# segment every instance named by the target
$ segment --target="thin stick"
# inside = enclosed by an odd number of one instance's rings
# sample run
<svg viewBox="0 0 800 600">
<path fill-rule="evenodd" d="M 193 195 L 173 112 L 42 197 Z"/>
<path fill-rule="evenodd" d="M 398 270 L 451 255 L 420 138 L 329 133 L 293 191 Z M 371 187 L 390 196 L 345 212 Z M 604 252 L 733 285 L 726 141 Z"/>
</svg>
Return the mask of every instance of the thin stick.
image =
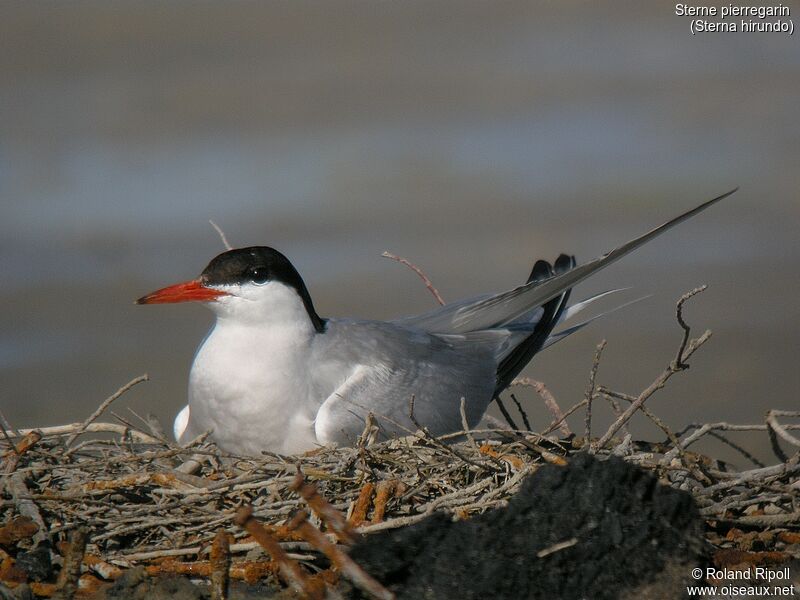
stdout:
<svg viewBox="0 0 800 600">
<path fill-rule="evenodd" d="M 444 305 L 446 303 L 436 288 L 430 280 L 420 268 L 406 259 L 386 251 L 384 251 L 381 256 L 392 259 L 405 265 L 414 271 L 421 279 L 440 305 Z"/>
<path fill-rule="evenodd" d="M 424 439 L 428 440 L 433 445 L 441 449 L 464 462 L 480 469 L 486 468 L 486 465 L 479 464 L 471 460 L 455 450 L 452 446 L 445 444 L 432 435 L 428 429 L 419 423 L 414 414 L 414 408 L 415 396 L 412 395 L 409 402 L 409 418 L 423 435 Z"/>
<path fill-rule="evenodd" d="M 585 429 L 584 437 L 586 446 L 592 454 L 591 441 L 592 404 L 596 391 L 596 377 L 602 353 L 607 343 L 605 339 L 597 345 L 590 373 L 589 382 L 585 393 L 586 405 L 585 417 L 584 421 Z"/>
<path fill-rule="evenodd" d="M 567 417 L 568 417 L 586 404 L 586 400 L 584 399 L 575 404 L 567 410 L 561 418 L 553 421 L 544 431 L 539 434 L 543 437 L 560 427 L 561 424 L 566 422 Z"/>
<path fill-rule="evenodd" d="M 532 431 L 532 427 L 527 414 L 524 410 L 520 402 L 513 393 L 509 393 L 511 398 L 515 404 L 522 418 L 524 426 L 527 431 Z"/>
<path fill-rule="evenodd" d="M 647 399 L 664 386 L 669 378 L 676 373 L 689 368 L 686 362 L 692 354 L 710 338 L 713 332 L 706 330 L 700 337 L 689 341 L 690 329 L 682 317 L 682 308 L 685 301 L 705 289 L 704 285 L 685 294 L 679 299 L 676 309 L 676 315 L 679 323 L 684 330 L 683 338 L 677 356 L 669 365 L 646 389 L 642 391 L 636 399 L 610 427 L 594 446 L 593 451 L 595 452 L 605 446 L 624 423 L 628 422 L 632 416 L 644 403 Z"/>
<path fill-rule="evenodd" d="M 3 430 L 3 435 L 10 446 L 15 453 L 19 454 L 16 449 L 14 444 L 11 439 L 9 431 L 13 429 L 10 424 L 7 420 L 1 410 L 0 412 L 0 424 Z"/>
<path fill-rule="evenodd" d="M 74 598 L 78 588 L 78 582 L 81 572 L 81 568 L 84 558 L 88 537 L 88 533 L 85 528 L 79 527 L 71 532 L 64 560 L 63 566 L 59 574 L 56 586 L 64 598 Z"/>
<path fill-rule="evenodd" d="M 142 432 L 120 424 L 112 423 L 103 422 L 99 423 L 92 423 L 87 426 L 81 423 L 75 423 L 64 425 L 36 428 L 21 429 L 15 432 L 11 431 L 6 432 L 13 438 L 24 436 L 33 432 L 37 431 L 41 433 L 43 437 L 50 437 L 71 434 L 78 430 L 82 433 L 115 433 L 121 435 L 129 435 L 136 441 L 140 443 L 151 444 L 163 446 L 163 441 Z"/>
<path fill-rule="evenodd" d="M 331 542 L 326 536 L 307 521 L 308 513 L 302 510 L 297 513 L 288 526 L 297 530 L 300 535 L 329 558 L 339 571 L 349 579 L 354 585 L 374 598 L 381 600 L 395 600 L 395 595 L 384 587 L 366 572 L 345 553 Z"/>
<path fill-rule="evenodd" d="M 662 430 L 674 447 L 679 448 L 680 444 L 678 437 L 673 433 L 663 421 L 643 405 L 641 410 L 656 426 Z M 633 396 L 607 388 L 603 386 L 598 386 L 597 391 L 608 399 L 610 404 L 615 398 L 624 400 L 630 403 L 636 402 L 637 397 Z M 619 405 L 615 403 L 616 408 L 620 410 L 617 415 L 618 418 L 623 412 L 619 409 Z M 683 449 L 680 447 L 680 453 L 683 454 Z"/>
<path fill-rule="evenodd" d="M 212 600 L 227 600 L 228 595 L 230 560 L 230 547 L 229 536 L 223 529 L 219 529 L 213 540 L 210 552 L 211 578 L 211 596 Z"/>
<path fill-rule="evenodd" d="M 22 438 L 17 444 L 13 444 L 9 436 L 8 439 L 13 451 L 13 455 L 10 451 L 5 454 L 7 458 L 4 466 L 4 470 L 7 475 L 14 472 L 23 454 L 33 447 L 41 440 L 42 436 L 39 431 L 32 431 Z"/>
<path fill-rule="evenodd" d="M 37 525 L 38 531 L 34 534 L 33 539 L 36 544 L 40 543 L 49 538 L 48 528 L 43 519 L 37 505 L 30 498 L 30 492 L 26 484 L 25 479 L 19 472 L 7 475 L 4 479 L 5 489 L 7 490 L 15 504 L 20 515 L 28 517 Z"/>
<path fill-rule="evenodd" d="M 461 397 L 460 402 L 460 412 L 463 431 L 467 438 L 470 444 L 475 450 L 479 450 L 478 446 L 470 430 L 466 414 L 466 401 L 465 397 Z"/>
<path fill-rule="evenodd" d="M 651 385 L 646 388 L 615 422 L 611 425 L 604 435 L 600 439 L 595 446 L 595 451 L 604 447 L 613 436 L 631 417 L 644 403 L 647 399 L 664 386 L 666 382 L 671 376 L 684 368 L 673 362 Z M 698 348 L 708 340 L 711 336 L 711 331 L 707 330 L 701 337 L 694 340 L 688 345 L 683 356 L 683 361 L 687 360 L 694 352 Z"/>
<path fill-rule="evenodd" d="M 541 550 L 536 554 L 537 558 L 543 558 L 549 555 L 571 547 L 578 543 L 578 539 L 574 537 L 564 541 L 554 544 L 545 549 Z"/>
<path fill-rule="evenodd" d="M 216 230 L 220 237 L 226 250 L 232 250 L 233 248 L 229 243 L 224 232 L 213 220 L 209 219 L 209 222 L 214 229 Z"/>
<path fill-rule="evenodd" d="M 498 395 L 494 399 L 498 406 L 503 416 L 513 431 L 517 431 L 521 431 L 520 430 L 501 400 Z"/>
<path fill-rule="evenodd" d="M 296 477 L 289 488 L 298 493 L 336 536 L 340 541 L 348 545 L 355 544 L 358 540 L 357 534 L 341 512 L 335 509 L 318 491 L 315 485 L 306 483 L 303 474 L 298 464 Z"/>
<path fill-rule="evenodd" d="M 768 426 L 782 439 L 786 442 L 797 447 L 800 447 L 800 439 L 788 433 L 785 427 L 777 421 L 777 416 L 786 416 L 795 417 L 800 416 L 800 411 L 789 411 L 771 410 L 767 412 L 766 422 Z"/>
<path fill-rule="evenodd" d="M 312 580 L 301 568 L 298 563 L 288 557 L 275 538 L 253 516 L 253 508 L 249 505 L 239 508 L 234 519 L 236 524 L 247 531 L 267 552 L 273 560 L 278 563 L 281 576 L 287 584 L 291 586 L 301 597 L 305 598 L 322 600 L 325 595 L 324 584 L 317 580 Z"/>
<path fill-rule="evenodd" d="M 119 389 L 105 400 L 99 406 L 66 441 L 64 445 L 70 446 L 78 436 L 82 434 L 90 424 L 98 418 L 108 407 L 108 406 L 134 386 L 142 382 L 150 380 L 148 374 L 143 374 L 130 381 Z"/>
<path fill-rule="evenodd" d="M 514 379 L 509 386 L 528 386 L 533 388 L 540 397 L 546 406 L 558 423 L 558 427 L 564 436 L 569 436 L 573 433 L 564 419 L 564 415 L 554 396 L 548 389 L 544 383 L 527 377 Z"/>
<path fill-rule="evenodd" d="M 695 295 L 702 292 L 707 289 L 707 285 L 704 284 L 682 295 L 677 304 L 676 309 L 676 318 L 679 324 L 684 331 L 683 338 L 675 359 L 675 365 L 677 369 L 685 369 L 690 366 L 685 364 L 684 352 L 688 343 L 691 329 L 688 324 L 684 321 L 682 313 L 684 303 Z"/>
</svg>

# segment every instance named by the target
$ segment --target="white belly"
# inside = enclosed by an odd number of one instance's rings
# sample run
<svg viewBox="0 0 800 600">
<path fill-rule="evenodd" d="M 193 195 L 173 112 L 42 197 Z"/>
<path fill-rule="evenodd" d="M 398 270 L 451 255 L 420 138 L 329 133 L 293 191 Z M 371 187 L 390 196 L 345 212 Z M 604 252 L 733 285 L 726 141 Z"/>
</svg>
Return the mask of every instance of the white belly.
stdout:
<svg viewBox="0 0 800 600">
<path fill-rule="evenodd" d="M 261 331 L 218 322 L 198 351 L 191 370 L 189 386 L 190 427 L 195 434 L 210 430 L 212 438 L 223 449 L 232 453 L 257 455 L 263 450 L 284 454 L 293 454 L 314 448 L 317 443 L 313 423 L 322 400 L 311 399 L 308 375 L 309 337 L 293 328 L 272 326 Z"/>
</svg>

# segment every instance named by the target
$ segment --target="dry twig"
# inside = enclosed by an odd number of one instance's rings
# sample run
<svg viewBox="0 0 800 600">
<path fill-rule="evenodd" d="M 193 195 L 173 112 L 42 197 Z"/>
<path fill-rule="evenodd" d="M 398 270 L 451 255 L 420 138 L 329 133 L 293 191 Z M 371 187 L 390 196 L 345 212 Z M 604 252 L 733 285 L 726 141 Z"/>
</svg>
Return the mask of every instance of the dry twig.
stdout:
<svg viewBox="0 0 800 600">
<path fill-rule="evenodd" d="M 65 443 L 66 446 L 70 446 L 75 440 L 79 436 L 107 409 L 110 404 L 120 397 L 137 384 L 149 380 L 148 374 L 144 374 L 133 379 L 123 386 L 101 403 L 95 411 L 79 426 L 77 430 L 68 437 Z"/>
<path fill-rule="evenodd" d="M 420 278 L 439 304 L 444 305 L 445 301 L 431 281 L 424 273 L 421 268 L 404 258 L 391 253 L 387 251 L 384 251 L 381 256 L 397 261 L 413 270 Z"/>
<path fill-rule="evenodd" d="M 619 418 L 615 420 L 603 436 L 592 446 L 593 453 L 602 448 L 610 441 L 613 436 L 652 395 L 663 387 L 672 375 L 688 368 L 687 362 L 691 355 L 711 337 L 711 331 L 707 330 L 698 338 L 690 340 L 690 329 L 683 320 L 682 315 L 683 304 L 691 297 L 704 290 L 707 286 L 701 286 L 682 296 L 677 305 L 676 313 L 679 322 L 684 331 L 683 339 L 676 357 L 664 371 L 644 390 L 638 396 L 623 413 Z"/>
<path fill-rule="evenodd" d="M 587 448 L 591 448 L 591 431 L 592 409 L 592 403 L 596 393 L 596 377 L 602 353 L 606 345 L 606 340 L 603 340 L 597 345 L 590 373 L 589 382 L 585 395 L 586 403 L 584 437 Z"/>
</svg>

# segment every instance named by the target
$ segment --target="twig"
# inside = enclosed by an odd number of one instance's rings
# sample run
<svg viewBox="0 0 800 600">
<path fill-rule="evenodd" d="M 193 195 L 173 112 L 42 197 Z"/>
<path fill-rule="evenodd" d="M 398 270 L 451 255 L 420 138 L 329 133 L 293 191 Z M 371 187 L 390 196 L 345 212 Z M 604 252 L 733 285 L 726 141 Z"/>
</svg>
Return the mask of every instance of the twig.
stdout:
<svg viewBox="0 0 800 600">
<path fill-rule="evenodd" d="M 165 442 L 168 440 L 166 433 L 163 426 L 155 415 L 148 412 L 142 420 L 147 426 L 151 434 L 155 437 Z M 128 410 L 132 410 L 130 406 Z"/>
<path fill-rule="evenodd" d="M 387 251 L 384 251 L 381 256 L 397 261 L 405 265 L 411 269 L 421 278 L 425 285 L 435 298 L 437 302 L 442 306 L 446 303 L 436 288 L 430 280 L 425 274 L 422 269 L 404 258 L 391 253 Z"/>
<path fill-rule="evenodd" d="M 43 437 L 48 437 L 61 436 L 73 433 L 79 429 L 83 433 L 115 433 L 123 436 L 128 435 L 137 442 L 156 445 L 163 446 L 163 441 L 137 430 L 119 424 L 101 422 L 103 423 L 92 423 L 87 426 L 82 423 L 75 423 L 64 425 L 35 428 L 20 429 L 16 431 L 7 431 L 10 437 L 14 438 L 23 436 L 35 431 L 40 432 Z"/>
<path fill-rule="evenodd" d="M 42 435 L 37 429 L 28 433 L 15 445 L 9 438 L 7 438 L 11 446 L 11 450 L 6 453 L 6 462 L 4 472 L 9 474 L 14 472 L 22 456 L 42 439 Z"/>
<path fill-rule="evenodd" d="M 527 414 L 523 408 L 520 402 L 513 393 L 509 393 L 510 397 L 515 404 L 522 418 L 524 427 L 525 427 L 526 431 L 532 431 L 532 427 Z"/>
<path fill-rule="evenodd" d="M 498 395 L 494 399 L 498 406 L 502 414 L 506 421 L 513 431 L 520 431 L 518 426 L 513 419 Z"/>
<path fill-rule="evenodd" d="M 554 544 L 545 549 L 541 550 L 536 554 L 537 558 L 543 558 L 549 555 L 574 546 L 578 543 L 578 539 L 574 537 L 564 541 Z"/>
<path fill-rule="evenodd" d="M 800 465 L 796 464 L 785 463 L 763 468 L 754 469 L 737 474 L 734 478 L 713 485 L 705 488 L 700 491 L 700 495 L 705 496 L 709 496 L 721 491 L 747 483 L 755 481 L 762 481 L 772 477 L 777 477 L 792 476 L 800 470 Z"/>
<path fill-rule="evenodd" d="M 277 541 L 253 516 L 253 509 L 250 505 L 239 508 L 234 519 L 235 523 L 247 531 L 268 553 L 275 562 L 279 564 L 280 573 L 285 582 L 293 588 L 302 597 L 317 600 L 322 600 L 325 595 L 324 585 L 318 580 L 310 579 L 296 562 L 288 557 Z"/>
<path fill-rule="evenodd" d="M 48 538 L 48 528 L 42 517 L 38 507 L 30 498 L 30 493 L 23 477 L 19 472 L 7 475 L 4 479 L 5 486 L 12 498 L 20 515 L 28 517 L 37 525 L 38 531 L 34 534 L 33 539 L 36 544 L 40 543 Z"/>
<path fill-rule="evenodd" d="M 650 397 L 657 391 L 662 388 L 670 377 L 676 373 L 689 367 L 686 362 L 696 350 L 706 342 L 712 335 L 710 330 L 706 330 L 699 338 L 688 341 L 689 331 L 681 315 L 683 303 L 706 287 L 700 287 L 685 294 L 679 299 L 676 311 L 679 322 L 684 330 L 684 336 L 677 357 L 670 364 L 636 399 L 609 428 L 593 447 L 594 452 L 604 447 L 618 430 L 622 427 L 643 404 Z"/>
<path fill-rule="evenodd" d="M 479 448 L 470 430 L 466 414 L 466 398 L 461 396 L 460 403 L 460 413 L 463 431 L 467 439 L 474 449 Z"/>
<path fill-rule="evenodd" d="M 336 567 L 357 587 L 371 596 L 380 600 L 394 600 L 395 595 L 388 590 L 366 572 L 345 553 L 331 542 L 317 529 L 307 522 L 308 514 L 302 510 L 297 513 L 288 526 L 292 528 L 296 528 L 300 535 L 327 556 Z"/>
<path fill-rule="evenodd" d="M 11 448 L 15 452 L 17 452 L 15 447 L 11 439 L 10 431 L 12 428 L 6 418 L 4 414 L 0 410 L 0 426 L 2 426 L 2 430 L 3 435 Z"/>
<path fill-rule="evenodd" d="M 611 408 L 615 418 L 618 418 L 622 415 L 623 411 L 621 407 L 616 398 L 610 395 L 606 394 L 602 394 L 608 403 Z M 628 423 L 625 423 L 622 428 L 624 434 L 627 435 L 630 433 L 628 426 Z M 645 414 L 650 413 L 643 404 L 642 410 Z M 603 386 L 598 386 L 598 392 L 601 387 Z M 635 396 L 633 399 L 635 400 Z"/>
<path fill-rule="evenodd" d="M 553 421 L 545 430 L 540 433 L 541 436 L 546 436 L 557 428 L 559 428 L 562 423 L 565 423 L 567 418 L 575 412 L 586 404 L 586 400 L 584 399 L 575 404 L 566 411 L 561 418 Z"/>
<path fill-rule="evenodd" d="M 471 465 L 480 469 L 486 468 L 486 465 L 479 464 L 471 460 L 454 449 L 452 446 L 445 444 L 432 435 L 428 429 L 420 424 L 414 414 L 415 395 L 411 395 L 409 402 L 409 418 L 417 429 L 422 433 L 423 437 L 435 446 L 441 449 L 467 464 Z"/>
<path fill-rule="evenodd" d="M 800 524 L 800 512 L 775 515 L 748 515 L 737 517 L 728 517 L 721 515 L 714 518 L 718 520 L 735 524 L 749 526 L 773 528 L 790 526 Z"/>
<path fill-rule="evenodd" d="M 566 437 L 573 434 L 565 420 L 564 415 L 554 396 L 548 389 L 544 383 L 527 377 L 514 379 L 509 386 L 529 386 L 533 388 L 543 401 L 545 405 L 554 417 L 562 434 Z"/>
<path fill-rule="evenodd" d="M 359 527 L 366 521 L 366 517 L 371 503 L 375 487 L 373 483 L 367 481 L 361 489 L 359 493 L 358 498 L 355 502 L 349 519 L 352 526 L 355 527 Z"/>
<path fill-rule="evenodd" d="M 297 473 L 294 480 L 289 488 L 298 493 L 315 512 L 326 525 L 337 537 L 343 543 L 351 545 L 358 541 L 358 536 L 344 516 L 332 506 L 323 496 L 319 494 L 316 486 L 305 482 L 302 472 L 298 466 Z"/>
<path fill-rule="evenodd" d="M 144 374 L 133 379 L 123 386 L 101 403 L 99 407 L 86 419 L 78 429 L 67 438 L 65 445 L 70 446 L 78 436 L 82 434 L 90 424 L 94 422 L 106 409 L 108 406 L 134 386 L 149 379 L 148 374 Z"/>
<path fill-rule="evenodd" d="M 209 219 L 209 222 L 219 235 L 226 250 L 232 250 L 233 248 L 229 243 L 224 232 L 213 220 Z"/>
<path fill-rule="evenodd" d="M 592 403 L 595 396 L 596 381 L 596 377 L 602 353 L 607 343 L 605 339 L 597 345 L 590 373 L 589 382 L 585 393 L 586 407 L 584 423 L 584 436 L 586 447 L 591 451 L 591 431 L 592 409 Z"/>
<path fill-rule="evenodd" d="M 665 423 L 644 405 L 642 405 L 640 410 L 666 435 L 675 448 L 679 448 L 681 455 L 683 450 L 680 446 L 679 440 L 675 433 L 671 431 Z M 620 399 L 632 403 L 636 401 L 637 397 L 633 396 L 607 388 L 603 386 L 597 386 L 597 392 L 608 398 L 610 403 L 614 399 Z M 615 412 L 618 418 L 623 413 L 616 404 Z"/>
<path fill-rule="evenodd" d="M 227 600 L 228 594 L 230 559 L 230 544 L 228 534 L 221 528 L 215 536 L 210 551 L 211 579 L 211 596 L 212 600 Z"/>
<path fill-rule="evenodd" d="M 386 506 L 389 500 L 396 491 L 398 482 L 394 479 L 388 480 L 380 481 L 376 488 L 376 494 L 374 502 L 374 508 L 373 517 L 370 523 L 374 524 L 384 521 Z"/>
<path fill-rule="evenodd" d="M 368 412 L 365 419 L 365 426 L 356 443 L 356 447 L 361 448 L 365 448 L 371 445 L 375 442 L 380 431 L 380 427 L 375 423 L 375 416 L 373 412 Z"/>
<path fill-rule="evenodd" d="M 685 360 L 688 359 L 688 355 L 684 357 L 684 352 L 688 344 L 691 330 L 689 325 L 684 321 L 682 313 L 684 303 L 697 294 L 703 292 L 708 286 L 704 284 L 682 295 L 677 304 L 676 309 L 676 318 L 680 326 L 684 330 L 684 334 L 674 362 L 675 368 L 680 370 L 689 368 L 689 365 L 685 364 Z"/>
<path fill-rule="evenodd" d="M 772 431 L 773 431 L 782 439 L 786 442 L 797 447 L 800 447 L 800 439 L 788 433 L 785 427 L 776 420 L 778 416 L 800 417 L 800 411 L 792 411 L 768 410 L 766 418 L 766 423 Z"/>
<path fill-rule="evenodd" d="M 79 527 L 71 532 L 64 559 L 64 564 L 59 574 L 56 586 L 63 598 L 70 599 L 74 598 L 78 588 L 78 582 L 80 575 L 88 538 L 88 533 L 85 528 Z"/>
</svg>

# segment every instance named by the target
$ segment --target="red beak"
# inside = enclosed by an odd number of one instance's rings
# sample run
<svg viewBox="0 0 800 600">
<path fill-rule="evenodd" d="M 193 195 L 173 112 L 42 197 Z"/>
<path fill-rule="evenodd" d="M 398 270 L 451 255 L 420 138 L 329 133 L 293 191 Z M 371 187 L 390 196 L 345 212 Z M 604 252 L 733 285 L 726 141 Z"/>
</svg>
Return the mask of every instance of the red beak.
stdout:
<svg viewBox="0 0 800 600">
<path fill-rule="evenodd" d="M 199 278 L 160 289 L 136 300 L 136 304 L 144 304 L 175 303 L 193 301 L 208 302 L 216 299 L 221 296 L 230 295 L 225 292 L 211 288 L 205 287 Z"/>
</svg>

